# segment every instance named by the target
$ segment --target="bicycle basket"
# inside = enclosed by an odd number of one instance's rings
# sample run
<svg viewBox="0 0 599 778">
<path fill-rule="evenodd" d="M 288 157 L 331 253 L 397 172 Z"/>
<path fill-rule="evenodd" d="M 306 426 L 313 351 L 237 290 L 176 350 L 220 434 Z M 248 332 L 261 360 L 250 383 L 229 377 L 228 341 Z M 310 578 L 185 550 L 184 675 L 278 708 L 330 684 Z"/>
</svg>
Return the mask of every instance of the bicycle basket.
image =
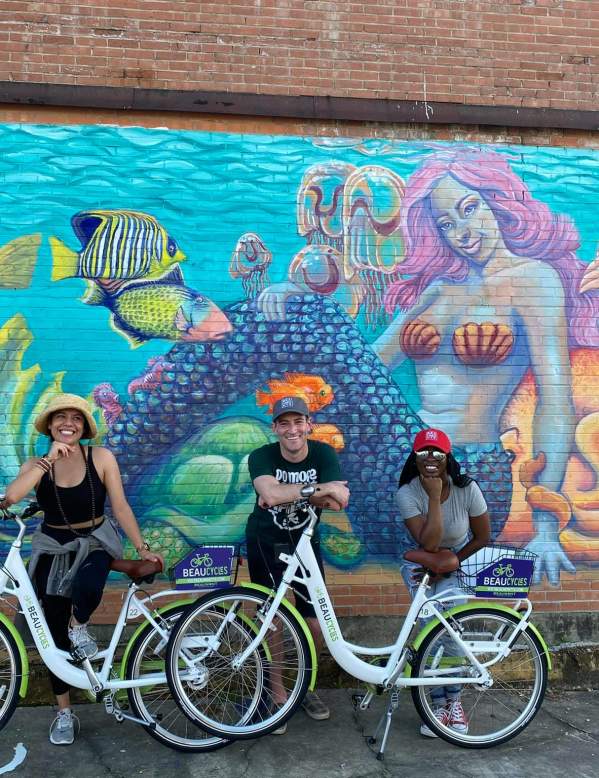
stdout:
<svg viewBox="0 0 599 778">
<path fill-rule="evenodd" d="M 532 580 L 536 554 L 527 550 L 500 545 L 490 545 L 481 549 L 461 563 L 461 568 L 456 572 L 460 588 L 478 597 L 484 598 L 517 599 L 527 596 Z"/>
</svg>

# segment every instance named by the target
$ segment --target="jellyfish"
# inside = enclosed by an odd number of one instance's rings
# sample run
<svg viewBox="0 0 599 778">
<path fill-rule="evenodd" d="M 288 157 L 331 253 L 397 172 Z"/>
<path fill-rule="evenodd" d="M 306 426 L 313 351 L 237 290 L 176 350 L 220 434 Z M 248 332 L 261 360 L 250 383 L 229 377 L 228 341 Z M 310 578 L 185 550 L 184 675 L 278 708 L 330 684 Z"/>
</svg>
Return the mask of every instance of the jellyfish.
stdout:
<svg viewBox="0 0 599 778">
<path fill-rule="evenodd" d="M 383 298 L 389 284 L 400 278 L 400 266 L 404 259 L 404 244 L 400 228 L 400 215 L 405 186 L 403 179 L 388 168 L 370 164 L 357 169 L 347 178 L 343 191 L 343 274 L 346 282 L 351 283 L 357 274 L 363 287 L 363 300 L 367 321 L 379 321 L 384 314 Z"/>
<path fill-rule="evenodd" d="M 241 279 L 244 291 L 248 298 L 255 298 L 269 284 L 268 269 L 272 261 L 272 254 L 257 233 L 247 232 L 239 237 L 229 265 L 229 273 L 233 279 Z"/>
<path fill-rule="evenodd" d="M 341 251 L 343 240 L 342 207 L 342 196 L 346 180 L 355 169 L 354 165 L 336 161 L 312 165 L 305 172 L 297 196 L 297 221 L 299 234 L 305 236 L 309 244 L 327 244 Z"/>
</svg>

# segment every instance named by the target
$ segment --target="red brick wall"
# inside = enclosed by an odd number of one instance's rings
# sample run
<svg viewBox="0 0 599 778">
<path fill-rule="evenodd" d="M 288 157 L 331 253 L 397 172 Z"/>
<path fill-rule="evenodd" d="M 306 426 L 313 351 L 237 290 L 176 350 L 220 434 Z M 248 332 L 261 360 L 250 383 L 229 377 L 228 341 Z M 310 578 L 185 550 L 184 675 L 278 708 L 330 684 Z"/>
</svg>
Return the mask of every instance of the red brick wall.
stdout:
<svg viewBox="0 0 599 778">
<path fill-rule="evenodd" d="M 597 146 L 597 138 L 589 133 L 566 131 L 513 130 L 500 128 L 483 130 L 478 128 L 397 126 L 389 127 L 354 124 L 305 122 L 259 118 L 231 118 L 212 116 L 166 115 L 137 112 L 133 115 L 123 112 L 70 110 L 2 106 L 0 110 L 0 121 L 21 124 L 135 124 L 148 127 L 165 126 L 172 129 L 258 133 L 277 135 L 354 135 L 362 137 L 386 136 L 409 139 L 469 140 L 484 143 L 508 142 L 514 144 L 546 146 Z M 373 563 L 351 573 L 330 569 L 328 576 L 332 595 L 340 614 L 397 614 L 405 611 L 408 601 L 407 594 L 397 572 L 393 573 Z M 562 573 L 559 586 L 552 587 L 545 584 L 532 590 L 536 609 L 554 612 L 599 610 L 599 583 L 596 571 L 582 568 L 575 574 Z M 120 602 L 121 590 L 111 587 L 101 607 L 93 618 L 100 622 L 113 620 Z"/>
<path fill-rule="evenodd" d="M 353 2 L 314 0 L 268 0 L 220 3 L 164 0 L 84 0 L 77 2 L 3 0 L 0 6 L 0 80 L 175 89 L 214 90 L 296 95 L 305 94 L 458 102 L 470 104 L 589 109 L 595 108 L 599 78 L 599 3 L 588 0 L 368 0 Z"/>
<path fill-rule="evenodd" d="M 394 575 L 374 564 L 351 576 L 331 570 L 327 571 L 327 586 L 338 616 L 374 616 L 378 615 L 393 616 L 406 614 L 411 600 L 399 575 Z M 575 574 L 562 574 L 559 586 L 553 587 L 545 583 L 532 589 L 530 595 L 535 611 L 554 612 L 593 612 L 599 610 L 599 582 L 594 571 L 579 571 Z M 122 604 L 123 584 L 107 586 L 101 604 L 91 617 L 94 623 L 113 623 Z M 241 569 L 238 581 L 248 580 L 247 569 Z M 170 587 L 165 584 L 160 586 L 151 587 L 151 592 Z"/>
</svg>

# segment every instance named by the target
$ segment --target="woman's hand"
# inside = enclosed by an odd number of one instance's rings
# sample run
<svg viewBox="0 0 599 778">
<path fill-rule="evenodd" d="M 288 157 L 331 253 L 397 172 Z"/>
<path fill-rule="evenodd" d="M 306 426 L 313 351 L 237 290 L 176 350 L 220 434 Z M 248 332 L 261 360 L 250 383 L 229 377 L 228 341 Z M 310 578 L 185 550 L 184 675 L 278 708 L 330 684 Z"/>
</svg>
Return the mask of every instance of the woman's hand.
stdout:
<svg viewBox="0 0 599 778">
<path fill-rule="evenodd" d="M 67 458 L 77 450 L 78 446 L 68 444 L 61 442 L 53 441 L 49 451 L 45 458 L 53 464 L 62 457 Z"/>
<path fill-rule="evenodd" d="M 432 476 L 420 475 L 420 481 L 423 488 L 429 497 L 431 499 L 440 500 L 443 486 L 443 482 L 441 478 L 437 476 Z"/>
<path fill-rule="evenodd" d="M 143 548 L 138 552 L 140 559 L 147 560 L 154 562 L 160 561 L 163 571 L 164 569 L 164 560 L 161 554 L 153 551 Z"/>
</svg>

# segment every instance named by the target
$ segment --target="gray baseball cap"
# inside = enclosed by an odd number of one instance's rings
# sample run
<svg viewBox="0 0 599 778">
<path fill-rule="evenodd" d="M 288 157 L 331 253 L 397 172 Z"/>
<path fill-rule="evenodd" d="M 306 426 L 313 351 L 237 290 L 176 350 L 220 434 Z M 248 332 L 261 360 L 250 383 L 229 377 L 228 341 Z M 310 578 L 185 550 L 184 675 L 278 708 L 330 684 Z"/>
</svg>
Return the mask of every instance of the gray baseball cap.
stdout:
<svg viewBox="0 0 599 778">
<path fill-rule="evenodd" d="M 296 413 L 306 416 L 310 416 L 307 404 L 301 397 L 292 396 L 282 398 L 276 402 L 273 408 L 272 419 L 273 422 L 282 415 L 286 413 Z"/>
</svg>

